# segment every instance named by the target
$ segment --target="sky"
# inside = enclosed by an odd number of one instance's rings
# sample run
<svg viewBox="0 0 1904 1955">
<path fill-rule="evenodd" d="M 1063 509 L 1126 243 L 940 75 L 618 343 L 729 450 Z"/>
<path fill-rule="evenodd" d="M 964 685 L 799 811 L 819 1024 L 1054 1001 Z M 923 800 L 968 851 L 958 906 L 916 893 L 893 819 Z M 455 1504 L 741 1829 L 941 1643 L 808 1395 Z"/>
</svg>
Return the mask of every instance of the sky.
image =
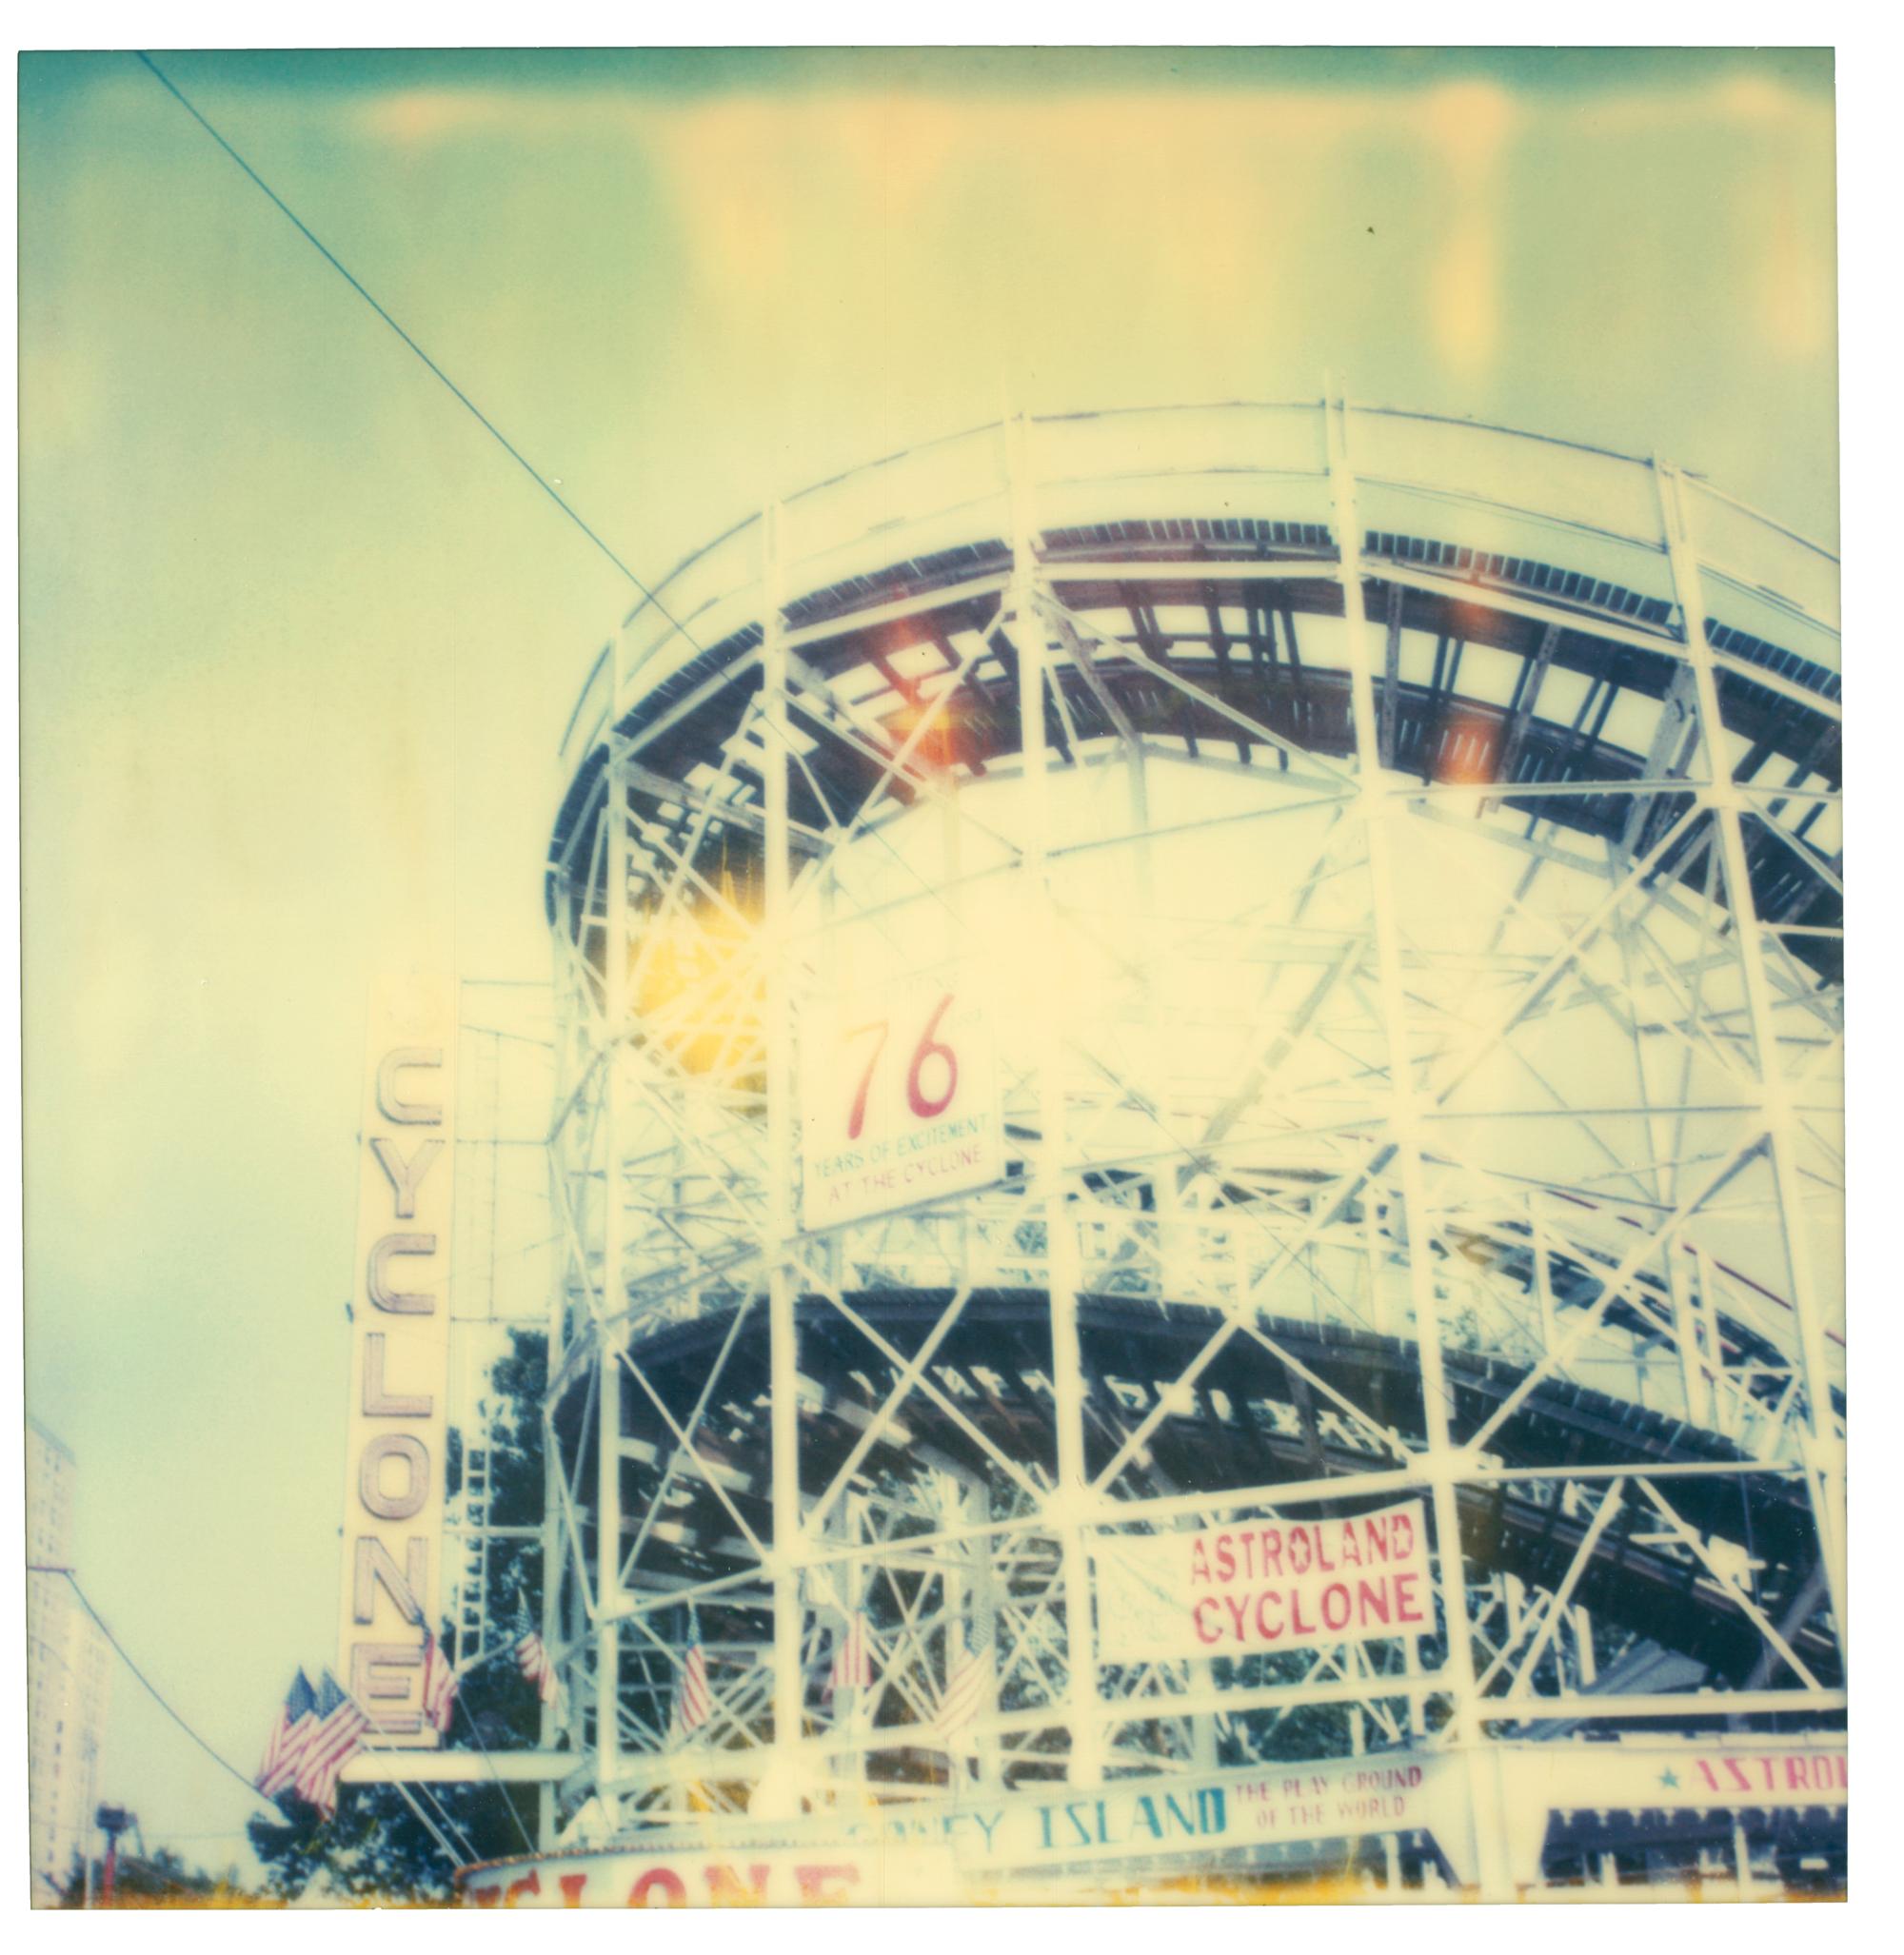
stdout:
<svg viewBox="0 0 1904 1955">
<path fill-rule="evenodd" d="M 558 790 L 553 755 L 584 674 L 633 596 L 623 578 L 133 56 L 27 54 L 20 65 L 21 662 L 27 1403 L 80 1460 L 77 1563 L 90 1599 L 207 1741 L 249 1770 L 293 1666 L 327 1662 L 334 1637 L 366 997 L 377 973 L 417 961 L 473 978 L 545 975 L 539 866 Z M 158 65 L 382 305 L 645 581 L 773 495 L 997 415 L 1180 401 L 1318 398 L 1327 373 L 1355 399 L 1494 421 L 1675 461 L 1828 545 L 1836 536 L 1833 72 L 1826 52 L 1092 50 L 156 54 Z M 104 1789 L 195 1860 L 240 1863 L 247 1798 L 120 1674 Z"/>
</svg>

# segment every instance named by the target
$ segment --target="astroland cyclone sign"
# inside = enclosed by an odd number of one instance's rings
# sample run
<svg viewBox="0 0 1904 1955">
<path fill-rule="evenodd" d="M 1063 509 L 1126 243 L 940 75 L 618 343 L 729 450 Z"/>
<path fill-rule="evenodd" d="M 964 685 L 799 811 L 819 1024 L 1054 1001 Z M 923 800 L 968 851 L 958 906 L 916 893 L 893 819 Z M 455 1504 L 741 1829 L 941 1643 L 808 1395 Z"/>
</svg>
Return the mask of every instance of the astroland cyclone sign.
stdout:
<svg viewBox="0 0 1904 1955">
<path fill-rule="evenodd" d="M 1397 1754 L 1323 1763 L 1273 1765 L 1213 1774 L 1137 1777 L 1061 1797 L 1014 1795 L 973 1799 L 917 1817 L 899 1811 L 879 1822 L 815 1825 L 809 1845 L 788 1847 L 784 1831 L 755 1846 L 740 1830 L 728 1842 L 659 1843 L 651 1848 L 561 1856 L 473 1869 L 463 1879 L 465 1903 L 479 1906 L 724 1906 L 757 1905 L 955 1905 L 998 1877 L 1183 1861 L 1198 1865 L 1241 1849 L 1324 1839 L 1447 1827 L 1451 1758 L 1436 1754 Z"/>
<path fill-rule="evenodd" d="M 902 979 L 873 997 L 811 1001 L 801 1014 L 802 1224 L 807 1230 L 823 1229 L 972 1191 L 999 1179 L 1004 1172 L 1003 1133 L 998 1093 L 996 1055 L 989 1019 L 967 977 L 945 979 Z"/>
<path fill-rule="evenodd" d="M 1431 1632 L 1436 1625 L 1422 1502 L 1411 1501 L 1357 1516 L 1319 1520 L 1256 1519 L 1192 1532 L 1102 1535 L 1093 1547 L 1099 1569 L 1099 1647 L 1101 1659 L 1116 1662 L 1252 1653 Z"/>
<path fill-rule="evenodd" d="M 423 1711 L 422 1624 L 437 1621 L 448 1372 L 448 1262 L 453 1150 L 450 1065 L 455 1025 L 453 982 L 443 978 L 414 976 L 380 981 L 372 996 L 360 1156 L 358 1246 L 346 1485 L 339 1678 L 372 1719 L 377 1742 L 388 1746 L 433 1747 L 439 1735 Z"/>
</svg>

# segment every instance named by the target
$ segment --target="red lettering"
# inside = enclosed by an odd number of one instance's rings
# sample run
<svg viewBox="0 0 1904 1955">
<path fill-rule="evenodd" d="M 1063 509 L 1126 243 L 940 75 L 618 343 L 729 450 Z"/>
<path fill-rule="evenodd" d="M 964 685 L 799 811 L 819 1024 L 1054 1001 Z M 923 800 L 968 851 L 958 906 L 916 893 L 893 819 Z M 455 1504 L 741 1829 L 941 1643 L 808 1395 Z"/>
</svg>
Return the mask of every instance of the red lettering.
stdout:
<svg viewBox="0 0 1904 1955">
<path fill-rule="evenodd" d="M 1259 1635 L 1265 1642 L 1273 1642 L 1281 1639 L 1285 1627 L 1279 1620 L 1272 1628 L 1266 1613 L 1269 1605 L 1280 1600 L 1280 1591 L 1274 1589 L 1264 1589 L 1258 1596 L 1256 1608 L 1256 1624 Z"/>
<path fill-rule="evenodd" d="M 1358 1603 L 1363 1626 L 1372 1621 L 1387 1624 L 1390 1620 L 1389 1586 L 1385 1580 L 1371 1582 L 1363 1578 L 1358 1582 Z M 1402 1576 L 1401 1580 L 1408 1580 L 1412 1577 Z"/>
<path fill-rule="evenodd" d="M 847 1136 L 848 1140 L 860 1138 L 863 1126 L 867 1097 L 873 1072 L 888 1036 L 889 1025 L 888 1021 L 875 1021 L 853 1029 L 842 1035 L 844 1039 L 850 1039 L 867 1032 L 877 1031 L 879 1036 L 873 1046 L 849 1111 Z"/>
<path fill-rule="evenodd" d="M 1218 1536 L 1216 1543 L 1216 1560 L 1217 1577 L 1220 1582 L 1227 1582 L 1232 1579 L 1235 1571 L 1235 1559 L 1231 1536 L 1226 1533 Z"/>
<path fill-rule="evenodd" d="M 686 1906 L 686 1888 L 681 1878 L 668 1867 L 654 1867 L 643 1873 L 631 1889 L 627 1905 L 632 1907 Z M 658 1900 L 649 1898 L 656 1894 L 662 1897 Z"/>
<path fill-rule="evenodd" d="M 1204 1627 L 1204 1610 L 1216 1611 L 1218 1598 L 1205 1596 L 1198 1601 L 1193 1610 L 1193 1622 L 1196 1633 L 1200 1642 L 1213 1644 L 1221 1640 L 1220 1628 L 1206 1634 Z"/>
<path fill-rule="evenodd" d="M 1386 1561 L 1389 1557 L 1388 1524 L 1386 1518 L 1371 1516 L 1365 1519 L 1365 1528 L 1370 1559 Z"/>
<path fill-rule="evenodd" d="M 1317 1631 L 1317 1624 L 1304 1622 L 1301 1608 L 1302 1596 L 1299 1589 L 1293 1592 L 1291 1599 L 1291 1625 L 1293 1633 L 1297 1635 L 1314 1635 Z"/>
<path fill-rule="evenodd" d="M 1413 1592 L 1420 1578 L 1416 1570 L 1403 1570 L 1393 1578 L 1397 1625 L 1426 1622 L 1426 1612 L 1413 1601 Z"/>
<path fill-rule="evenodd" d="M 1201 1585 L 1208 1584 L 1211 1578 L 1210 1568 L 1203 1538 L 1196 1535 L 1192 1540 L 1191 1562 L 1191 1579 L 1194 1584 Z"/>
<path fill-rule="evenodd" d="M 525 1894 L 540 1895 L 541 1889 L 537 1870 L 531 1869 L 527 1876 L 507 1886 L 505 1895 L 505 1905 L 511 1907 L 517 1905 L 517 1896 Z"/>
<path fill-rule="evenodd" d="M 1332 1583 L 1321 1591 L 1320 1606 L 1323 1624 L 1329 1629 L 1339 1630 L 1346 1627 L 1352 1610 L 1351 1597 L 1346 1585 L 1341 1583 Z M 1332 1611 L 1332 1602 L 1338 1607 L 1339 1612 Z"/>
<path fill-rule="evenodd" d="M 576 1872 L 561 1875 L 559 1885 L 564 1897 L 564 1907 L 580 1907 L 582 1904 L 581 1897 L 587 1882 L 586 1872 Z"/>
<path fill-rule="evenodd" d="M 1290 1571 L 1299 1574 L 1308 1571 L 1313 1558 L 1313 1545 L 1307 1529 L 1299 1527 L 1292 1530 L 1288 1542 Z"/>
<path fill-rule="evenodd" d="M 1261 1530 L 1260 1540 L 1263 1557 L 1263 1573 L 1281 1577 L 1283 1571 L 1281 1563 L 1282 1551 L 1282 1538 L 1279 1529 L 1271 1527 Z"/>
<path fill-rule="evenodd" d="M 493 1907 L 501 1901 L 501 1888 L 494 1885 L 470 1888 L 471 1896 L 479 1907 Z"/>
<path fill-rule="evenodd" d="M 1395 1513 L 1391 1518 L 1389 1551 L 1394 1560 L 1404 1560 L 1410 1558 L 1414 1551 L 1414 1534 L 1413 1518 L 1405 1510 Z"/>
<path fill-rule="evenodd" d="M 1246 1640 L 1246 1604 L 1243 1599 L 1227 1595 L 1223 1599 L 1231 1614 L 1235 1625 L 1236 1640 L 1242 1642 Z"/>
<path fill-rule="evenodd" d="M 847 1898 L 843 1888 L 860 1883 L 860 1869 L 852 1865 L 822 1865 L 797 1867 L 797 1877 L 803 1905 L 833 1906 L 843 1905 Z M 829 1889 L 828 1882 L 838 1882 L 840 1886 Z"/>
<path fill-rule="evenodd" d="M 949 1046 L 933 1038 L 933 1035 L 953 1000 L 952 994 L 942 997 L 927 1023 L 913 1056 L 906 1078 L 906 1090 L 909 1108 L 915 1116 L 922 1119 L 933 1119 L 943 1114 L 955 1096 L 959 1075 L 956 1055 Z M 936 1098 L 931 1097 L 923 1089 L 922 1071 L 927 1059 L 935 1056 L 942 1059 L 945 1069 L 944 1091 Z"/>
<path fill-rule="evenodd" d="M 748 1867 L 750 1886 L 743 1887 L 732 1867 L 724 1865 L 710 1866 L 704 1871 L 710 1894 L 710 1905 L 719 1906 L 758 1906 L 765 1905 L 767 1885 L 770 1869 L 766 1864 L 755 1863 Z"/>
</svg>

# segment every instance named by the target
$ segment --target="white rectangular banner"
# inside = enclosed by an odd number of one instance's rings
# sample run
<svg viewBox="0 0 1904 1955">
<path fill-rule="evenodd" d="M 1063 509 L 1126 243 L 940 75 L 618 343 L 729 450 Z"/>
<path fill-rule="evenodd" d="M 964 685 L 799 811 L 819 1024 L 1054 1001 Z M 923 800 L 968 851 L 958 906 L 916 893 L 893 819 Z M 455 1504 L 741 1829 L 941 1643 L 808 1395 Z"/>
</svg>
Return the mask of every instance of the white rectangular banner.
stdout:
<svg viewBox="0 0 1904 1955">
<path fill-rule="evenodd" d="M 456 1021 L 454 982 L 446 978 L 415 976 L 381 982 L 372 999 L 360 1154 L 358 1248 L 347 1439 L 338 1680 L 373 1720 L 372 1741 L 385 1745 L 433 1747 L 439 1735 L 423 1712 L 423 1624 L 438 1624 L 447 1412 L 449 1311 L 447 1292 L 453 1153 L 451 1076 Z"/>
<path fill-rule="evenodd" d="M 1105 1534 L 1093 1545 L 1099 1571 L 1099 1652 L 1103 1661 L 1119 1662 L 1244 1654 L 1430 1632 L 1436 1626 L 1423 1503 L 1418 1500 L 1347 1518 L 1320 1520 L 1252 1519 L 1211 1530 L 1153 1535 Z"/>
<path fill-rule="evenodd" d="M 1447 1753 L 1397 1753 L 1351 1759 L 1278 1763 L 1215 1773 L 1143 1776 L 1111 1781 L 1096 1791 L 968 1799 L 958 1809 L 908 1819 L 899 1807 L 883 1823 L 891 1839 L 945 1840 L 966 1874 L 1180 1856 L 1199 1860 L 1255 1846 L 1427 1829 L 1442 1835 L 1451 1816 L 1446 1796 L 1460 1764 Z"/>
<path fill-rule="evenodd" d="M 1252 1847 L 1424 1830 L 1441 1839 L 1466 1823 L 1450 1799 L 1458 1789 L 1461 1760 L 1443 1752 L 1398 1752 L 1359 1758 L 1270 1764 L 1215 1773 L 1148 1775 L 1112 1781 L 1091 1791 L 1054 1787 L 1050 1793 L 968 1793 L 952 1806 L 893 1806 L 862 1818 L 815 1817 L 793 1827 L 709 1818 L 694 1836 L 629 1847 L 495 1864 L 469 1869 L 462 1881 L 465 1904 L 486 1907 L 813 1906 L 942 1906 L 1013 1899 L 1009 1877 L 1092 1867 L 1105 1870 L 1157 1861 L 1202 1866 Z"/>
<path fill-rule="evenodd" d="M 823 1229 L 963 1193 L 996 1182 L 1005 1170 L 994 1041 L 988 1017 L 965 980 L 901 979 L 873 997 L 810 1003 L 802 1013 L 802 1227 Z"/>
</svg>

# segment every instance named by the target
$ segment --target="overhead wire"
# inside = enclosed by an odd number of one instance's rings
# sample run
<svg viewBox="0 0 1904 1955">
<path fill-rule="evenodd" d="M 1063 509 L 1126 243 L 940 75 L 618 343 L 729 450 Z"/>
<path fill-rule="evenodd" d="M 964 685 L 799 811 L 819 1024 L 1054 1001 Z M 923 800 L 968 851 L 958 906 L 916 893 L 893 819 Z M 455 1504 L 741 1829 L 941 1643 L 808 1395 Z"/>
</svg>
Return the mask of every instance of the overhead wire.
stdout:
<svg viewBox="0 0 1904 1955">
<path fill-rule="evenodd" d="M 697 652 L 703 648 L 656 594 L 587 522 L 408 331 L 393 316 L 224 135 L 144 50 L 134 50 L 139 61 L 288 221 L 605 558 Z"/>
<path fill-rule="evenodd" d="M 702 649 L 688 629 L 473 400 L 401 324 L 145 50 L 134 49 L 140 62 L 307 241 L 603 556 L 693 649 Z M 119 1649 L 130 1669 L 188 1734 L 229 1773 L 255 1792 L 252 1783 L 193 1732 Z M 523 1823 L 466 1707 L 466 1719 L 520 1832 Z M 435 1836 L 437 1830 L 411 1800 L 412 1808 Z M 439 1807 L 438 1815 L 456 1831 L 454 1821 Z"/>
<path fill-rule="evenodd" d="M 536 1844 L 527 1831 L 509 1787 L 503 1780 L 499 1769 L 483 1738 L 473 1711 L 462 1702 L 459 1694 L 456 1707 L 463 1709 L 465 1721 L 483 1757 L 517 1831 L 530 1854 L 537 1851 Z"/>
<path fill-rule="evenodd" d="M 451 1843 L 413 1796 L 408 1787 L 398 1779 L 390 1782 L 446 1859 L 454 1866 L 465 1865 L 476 1858 L 474 1850 L 439 1804 L 432 1798 L 431 1805 L 444 1824 L 465 1840 L 461 1850 Z"/>
<path fill-rule="evenodd" d="M 191 1726 L 132 1658 L 88 1597 L 71 1569 L 46 1564 L 29 1564 L 29 1571 L 60 1575 L 66 1579 L 79 1603 L 132 1675 L 187 1736 L 262 1804 L 266 1803 L 252 1780 L 226 1758 Z M 438 1827 L 409 1796 L 407 1787 L 397 1787 L 426 1827 L 453 1861 L 478 1857 L 465 1830 L 432 1795 L 426 1793 L 444 1827 L 457 1834 L 464 1844 L 464 1856 L 451 1849 Z M 477 1733 L 477 1743 L 520 1831 L 523 1825 L 491 1757 Z M 249 1838 L 248 1834 L 236 1831 L 177 1836 L 181 1838 Z M 474 1732 L 474 1720 L 466 1709 L 466 1717 Z"/>
<path fill-rule="evenodd" d="M 239 150 L 144 50 L 134 50 L 139 61 L 285 217 L 605 558 L 697 655 L 705 649 L 649 584 L 641 579 L 533 464 L 308 226 Z"/>
<path fill-rule="evenodd" d="M 323 241 L 144 49 L 135 51 L 140 62 L 322 257 L 590 543 L 692 648 L 700 650 L 698 642 L 651 588 L 558 491 L 553 484 Z M 522 1820 L 466 1706 L 465 1717 L 516 1826 L 527 1843 Z M 174 1719 L 222 1766 L 252 1790 L 250 1781 L 206 1745 L 173 1711 Z M 443 1845 L 442 1836 L 401 1786 L 417 1815 Z M 431 1798 L 444 1824 L 461 1833 L 453 1819 Z M 149 1680 L 139 1678 L 158 1697 Z"/>
<path fill-rule="evenodd" d="M 84 1592 L 76 1574 L 69 1568 L 30 1563 L 28 1571 L 58 1574 L 64 1576 L 84 1609 L 137 1681 L 187 1735 L 219 1766 L 247 1788 L 253 1798 L 263 1800 L 250 1777 L 235 1767 L 201 1736 L 137 1665 Z"/>
<path fill-rule="evenodd" d="M 538 1849 L 528 1834 L 508 1787 L 484 1740 L 475 1715 L 457 1688 L 451 1696 L 450 1721 L 452 1726 L 456 1709 L 461 1709 L 471 1735 L 519 1835 L 531 1854 Z M 468 1847 L 468 1857 L 472 1862 L 479 1857 L 465 1829 L 425 1785 L 421 1788 L 446 1825 L 459 1835 Z M 459 1674 L 464 1676 L 484 1666 L 511 1646 L 499 1645 L 461 1668 Z M 415 1624 L 423 1627 L 423 1615 L 419 1606 Z"/>
</svg>

